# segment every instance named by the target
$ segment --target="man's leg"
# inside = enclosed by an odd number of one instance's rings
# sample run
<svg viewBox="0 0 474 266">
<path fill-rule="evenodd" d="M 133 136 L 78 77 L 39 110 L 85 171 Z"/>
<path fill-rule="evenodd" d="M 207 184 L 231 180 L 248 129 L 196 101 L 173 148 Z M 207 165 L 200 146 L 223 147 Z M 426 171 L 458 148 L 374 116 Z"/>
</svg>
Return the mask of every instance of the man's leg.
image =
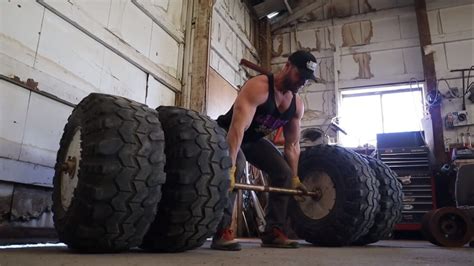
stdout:
<svg viewBox="0 0 474 266">
<path fill-rule="evenodd" d="M 270 186 L 279 187 L 291 187 L 292 171 L 282 154 L 272 143 L 265 139 L 262 139 L 254 143 L 250 143 L 242 145 L 242 149 L 248 161 L 255 166 L 268 174 Z M 262 238 L 263 246 L 268 246 L 290 248 L 298 247 L 298 242 L 288 240 L 283 231 L 284 226 L 287 216 L 287 210 L 289 195 L 274 193 L 269 193 L 269 199 L 266 208 L 266 226 L 264 235 Z"/>
<path fill-rule="evenodd" d="M 221 250 L 237 251 L 241 249 L 240 244 L 234 240 L 232 231 L 230 228 L 232 221 L 232 217 L 235 199 L 238 191 L 235 190 L 228 193 L 228 196 L 224 210 L 224 213 L 221 222 L 218 224 L 216 233 L 213 237 L 211 248 Z M 237 156 L 236 167 L 236 182 L 239 182 L 240 177 L 244 176 L 244 171 L 246 160 L 244 155 L 240 149 Z"/>
</svg>

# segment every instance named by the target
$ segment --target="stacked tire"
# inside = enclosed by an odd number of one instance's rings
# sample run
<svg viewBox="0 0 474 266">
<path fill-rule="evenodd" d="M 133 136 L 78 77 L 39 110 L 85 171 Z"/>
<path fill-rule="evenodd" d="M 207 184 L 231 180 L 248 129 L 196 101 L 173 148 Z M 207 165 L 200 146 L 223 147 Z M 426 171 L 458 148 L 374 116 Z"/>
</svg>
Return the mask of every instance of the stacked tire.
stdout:
<svg viewBox="0 0 474 266">
<path fill-rule="evenodd" d="M 315 245 L 327 246 L 363 245 L 375 242 L 388 236 L 393 228 L 394 224 L 400 220 L 402 196 L 401 186 L 397 179 L 396 174 L 380 161 L 373 158 L 362 156 L 350 150 L 337 146 L 319 145 L 309 148 L 301 153 L 299 165 L 299 174 L 302 181 L 309 190 L 320 189 L 322 195 L 320 199 L 314 199 L 306 196 L 304 200 L 294 199 L 290 200 L 289 212 L 293 229 L 298 236 Z"/>
<path fill-rule="evenodd" d="M 379 208 L 376 212 L 374 224 L 365 235 L 356 240 L 354 244 L 359 245 L 363 245 L 373 243 L 383 239 L 389 238 L 396 223 L 400 222 L 402 214 L 403 198 L 402 186 L 397 177 L 397 174 L 386 165 L 378 159 L 367 156 L 362 156 L 368 163 L 370 167 L 374 170 L 376 179 L 380 182 L 378 187 L 380 194 Z"/>
<path fill-rule="evenodd" d="M 53 196 L 53 218 L 59 239 L 73 249 L 84 252 L 116 252 L 123 251 L 140 244 L 156 214 L 156 207 L 161 197 L 161 187 L 165 180 L 164 136 L 156 111 L 136 102 L 124 98 L 103 94 L 93 93 L 82 100 L 72 112 L 65 127 L 60 143 L 55 170 Z"/>
<path fill-rule="evenodd" d="M 93 253 L 118 252 L 139 246 L 147 250 L 171 252 L 182 251 L 198 247 L 215 232 L 218 223 L 221 219 L 229 185 L 228 171 L 230 164 L 224 131 L 212 120 L 195 112 L 174 107 L 163 107 L 153 110 L 142 104 L 117 96 L 93 93 L 82 100 L 74 109 L 67 122 L 60 143 L 53 182 L 53 207 L 55 227 L 60 240 L 74 250 Z"/>
<path fill-rule="evenodd" d="M 145 105 L 125 98 L 103 94 L 93 93 L 82 100 L 74 109 L 67 122 L 60 143 L 53 182 L 53 209 L 55 226 L 60 240 L 72 249 L 82 252 L 118 252 L 137 247 L 156 252 L 179 252 L 199 247 L 214 233 L 222 217 L 229 185 L 228 171 L 231 165 L 224 131 L 214 121 L 193 111 L 175 107 L 160 107 L 154 110 Z M 310 191 L 319 189 L 322 195 L 320 199 L 290 200 L 289 213 L 294 231 L 301 238 L 316 245 L 329 246 L 362 245 L 375 242 L 388 236 L 394 225 L 400 219 L 402 198 L 401 187 L 395 175 L 384 163 L 372 158 L 361 156 L 350 150 L 337 146 L 319 145 L 305 150 L 300 156 L 299 173 L 302 181 Z"/>
<path fill-rule="evenodd" d="M 165 151 L 167 159 L 165 170 L 167 174 L 167 181 L 163 188 L 163 197 L 158 206 L 158 214 L 145 238 L 141 247 L 147 250 L 166 252 L 179 252 L 200 247 L 208 237 L 215 233 L 216 228 L 222 217 L 229 186 L 228 170 L 231 166 L 227 143 L 225 139 L 225 131 L 209 118 L 192 111 L 176 107 L 159 107 L 157 110 L 165 132 L 166 146 Z"/>
</svg>

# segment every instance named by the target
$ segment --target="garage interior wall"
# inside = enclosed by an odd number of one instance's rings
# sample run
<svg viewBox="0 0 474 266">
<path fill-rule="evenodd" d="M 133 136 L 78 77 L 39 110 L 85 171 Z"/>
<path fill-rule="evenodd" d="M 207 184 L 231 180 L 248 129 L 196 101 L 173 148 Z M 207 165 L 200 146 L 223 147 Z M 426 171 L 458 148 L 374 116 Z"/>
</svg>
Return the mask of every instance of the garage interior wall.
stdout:
<svg viewBox="0 0 474 266">
<path fill-rule="evenodd" d="M 176 94 L 181 91 L 187 3 L 185 0 L 167 0 L 159 1 L 147 0 L 57 1 L 53 0 L 23 1 L 0 1 L 0 188 L 0 225 L 11 223 L 15 225 L 52 227 L 51 212 L 51 190 L 55 159 L 63 129 L 74 105 L 91 92 L 106 93 L 125 97 L 147 104 L 153 108 L 162 105 L 175 105 Z M 11 81 L 16 76 L 18 81 Z"/>
<path fill-rule="evenodd" d="M 337 0 L 317 0 L 304 7 L 312 9 L 304 14 L 295 10 L 294 14 L 272 24 L 273 52 L 272 67 L 273 71 L 279 70 L 285 63 L 289 54 L 300 49 L 310 50 L 320 62 L 318 77 L 323 81 L 319 84 L 313 84 L 304 90 L 301 95 L 305 102 L 305 114 L 303 120 L 303 127 L 326 127 L 332 117 L 337 115 L 339 89 L 398 83 L 408 83 L 413 78 L 420 81 L 424 80 L 416 16 L 412 0 L 353 0 L 349 1 Z M 469 0 L 444 1 L 438 0 L 426 0 L 432 44 L 425 52 L 433 52 L 437 79 L 447 79 L 451 87 L 462 88 L 460 73 L 450 73 L 452 69 L 468 68 L 474 64 L 474 19 L 471 15 L 474 11 L 474 3 Z M 442 114 L 443 120 L 448 112 L 461 111 L 461 98 L 443 99 Z M 452 130 L 444 128 L 445 143 L 454 143 L 461 132 L 465 132 L 469 129 L 465 127 Z M 474 105 L 467 100 L 467 109 L 470 116 L 474 115 Z M 439 82 L 439 90 L 445 94 L 447 85 L 443 82 Z"/>
<path fill-rule="evenodd" d="M 214 3 L 212 18 L 211 34 L 209 95 L 207 105 L 207 113 L 211 118 L 215 118 L 219 115 L 227 112 L 237 94 L 237 87 L 242 85 L 248 78 L 247 72 L 239 64 L 240 60 L 244 58 L 254 63 L 258 64 L 260 60 L 255 45 L 255 36 L 256 22 L 248 8 L 242 1 L 228 0 L 218 0 Z"/>
</svg>

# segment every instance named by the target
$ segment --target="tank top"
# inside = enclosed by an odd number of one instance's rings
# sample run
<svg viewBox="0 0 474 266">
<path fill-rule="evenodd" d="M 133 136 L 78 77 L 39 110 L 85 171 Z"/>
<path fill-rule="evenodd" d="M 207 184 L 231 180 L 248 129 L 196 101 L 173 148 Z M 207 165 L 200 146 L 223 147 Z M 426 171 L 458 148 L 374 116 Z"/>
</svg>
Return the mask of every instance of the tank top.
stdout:
<svg viewBox="0 0 474 266">
<path fill-rule="evenodd" d="M 274 93 L 274 79 L 272 74 L 267 75 L 269 84 L 269 91 L 267 100 L 262 104 L 258 106 L 249 128 L 244 132 L 243 143 L 254 142 L 264 137 L 280 127 L 285 125 L 294 115 L 296 111 L 296 98 L 294 92 L 290 105 L 287 110 L 282 113 L 278 110 L 275 100 Z M 233 105 L 227 113 L 218 117 L 217 123 L 228 132 L 232 118 L 234 105 Z"/>
</svg>

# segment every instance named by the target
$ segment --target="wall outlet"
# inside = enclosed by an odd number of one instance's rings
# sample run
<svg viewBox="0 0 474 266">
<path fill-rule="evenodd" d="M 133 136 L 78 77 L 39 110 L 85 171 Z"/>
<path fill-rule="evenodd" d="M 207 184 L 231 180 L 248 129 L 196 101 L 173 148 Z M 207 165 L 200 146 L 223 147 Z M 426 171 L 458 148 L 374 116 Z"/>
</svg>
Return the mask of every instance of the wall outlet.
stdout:
<svg viewBox="0 0 474 266">
<path fill-rule="evenodd" d="M 469 124 L 469 117 L 467 111 L 460 111 L 456 112 L 452 112 L 453 120 L 453 125 L 454 127 L 459 126 L 465 126 Z"/>
</svg>

